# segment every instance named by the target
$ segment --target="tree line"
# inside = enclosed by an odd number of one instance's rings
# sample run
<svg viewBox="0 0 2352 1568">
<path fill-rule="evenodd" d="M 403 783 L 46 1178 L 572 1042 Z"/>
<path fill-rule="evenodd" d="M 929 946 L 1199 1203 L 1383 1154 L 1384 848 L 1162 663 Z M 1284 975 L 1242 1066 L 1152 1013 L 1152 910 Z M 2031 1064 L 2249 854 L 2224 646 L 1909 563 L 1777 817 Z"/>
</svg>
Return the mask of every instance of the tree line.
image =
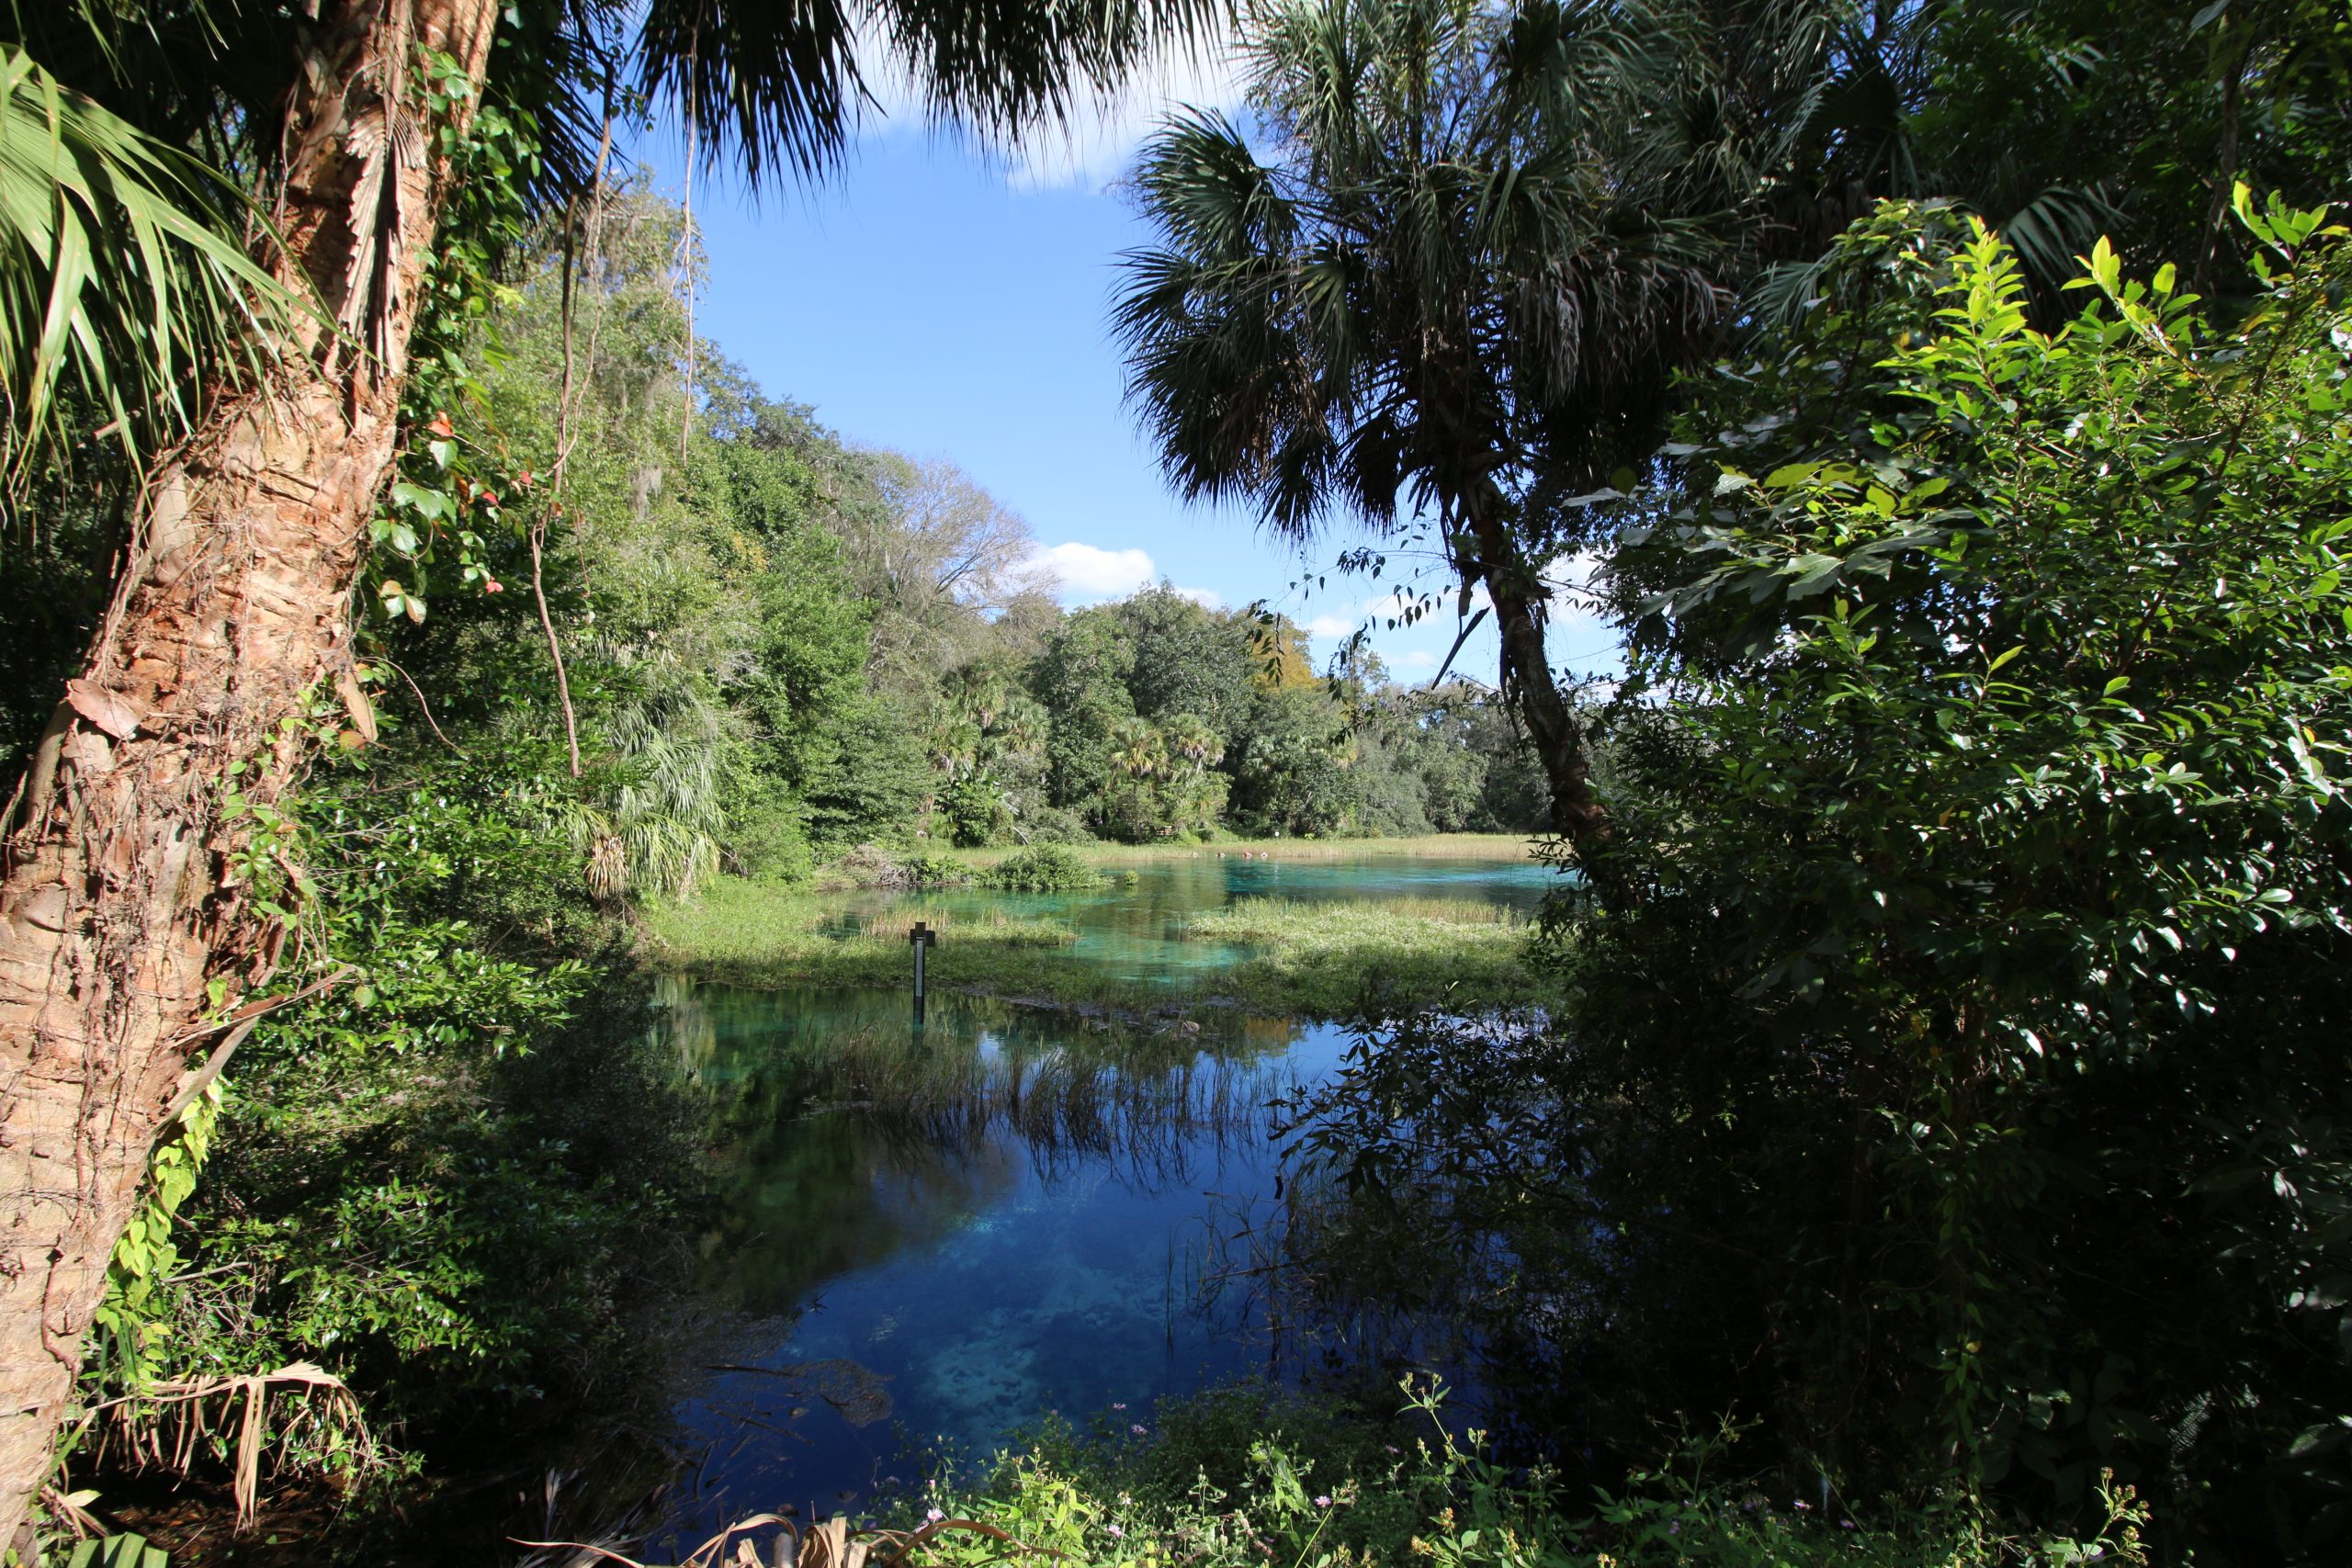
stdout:
<svg viewBox="0 0 2352 1568">
<path fill-rule="evenodd" d="M 1298 626 L 1272 611 L 1203 606 L 1164 584 L 1094 608 L 1066 612 L 1033 566 L 1036 544 L 1024 522 L 951 462 L 847 446 L 801 406 L 773 400 L 713 343 L 697 343 L 691 396 L 680 267 L 696 265 L 683 209 L 634 185 L 514 250 L 505 292 L 466 350 L 482 362 L 403 465 L 362 591 L 384 660 L 360 674 L 397 736 L 377 764 L 430 770 L 453 750 L 489 747 L 550 795 L 605 896 L 680 894 L 717 869 L 790 881 L 866 840 L 966 846 L 1239 833 L 1334 836 L 1532 828 L 1543 813 L 1529 751 L 1494 694 L 1460 680 L 1430 691 L 1393 686 L 1374 656 L 1353 643 L 1320 675 Z M 595 276 L 578 266 L 594 228 Z"/>
</svg>

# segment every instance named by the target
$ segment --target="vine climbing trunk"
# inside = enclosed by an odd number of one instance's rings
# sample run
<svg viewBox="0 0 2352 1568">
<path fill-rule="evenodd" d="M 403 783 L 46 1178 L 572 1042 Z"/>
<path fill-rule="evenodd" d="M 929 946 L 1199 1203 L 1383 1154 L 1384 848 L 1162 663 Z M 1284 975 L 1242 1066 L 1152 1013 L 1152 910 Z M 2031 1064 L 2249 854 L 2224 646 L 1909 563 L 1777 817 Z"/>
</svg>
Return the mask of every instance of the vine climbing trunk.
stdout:
<svg viewBox="0 0 2352 1568">
<path fill-rule="evenodd" d="M 78 678 L 71 681 L 6 819 L 0 874 L 0 1546 L 18 1545 L 74 1396 L 85 1333 L 104 1292 L 108 1256 L 140 1197 L 152 1144 L 219 1021 L 273 971 L 286 931 L 256 910 L 264 887 L 291 868 L 242 802 L 266 807 L 288 786 L 303 761 L 316 694 L 338 691 L 356 731 L 373 728 L 351 664 L 349 607 L 373 502 L 396 449 L 401 377 L 444 179 L 420 83 L 423 51 L 448 57 L 480 89 L 498 0 L 329 0 L 309 35 L 285 133 L 278 273 L 316 294 L 323 309 L 273 344 L 261 384 L 219 401 L 201 428 L 151 475 L 133 547 Z"/>
</svg>

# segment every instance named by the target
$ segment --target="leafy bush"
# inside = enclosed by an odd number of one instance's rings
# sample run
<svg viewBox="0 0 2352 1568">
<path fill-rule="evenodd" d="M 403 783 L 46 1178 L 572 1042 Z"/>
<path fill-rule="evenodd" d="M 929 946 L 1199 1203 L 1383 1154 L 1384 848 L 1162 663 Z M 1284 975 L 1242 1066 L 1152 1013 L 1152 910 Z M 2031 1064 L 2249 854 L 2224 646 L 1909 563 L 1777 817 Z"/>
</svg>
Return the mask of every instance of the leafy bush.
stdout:
<svg viewBox="0 0 2352 1568">
<path fill-rule="evenodd" d="M 85 1377 L 98 1396 L 139 1395 L 161 1382 L 235 1377 L 310 1360 L 345 1379 L 373 1426 L 396 1427 L 411 1449 L 447 1448 L 481 1424 L 484 1409 L 574 1393 L 633 1361 L 638 1308 L 658 1302 L 679 1202 L 694 1176 L 685 1103 L 650 1038 L 645 995 L 604 964 L 550 956 L 534 938 L 587 950 L 595 927 L 573 855 L 534 830 L 541 780 L 482 768 L 465 792 L 403 791 L 366 772 L 321 781 L 273 839 L 298 852 L 313 887 L 311 942 L 275 986 L 295 998 L 264 1021 L 232 1060 L 222 1092 L 200 1100 L 158 1154 L 155 1198 L 117 1247 Z M 272 1403 L 266 1437 L 279 1468 L 338 1468 L 349 1456 L 291 1399 Z"/>
<path fill-rule="evenodd" d="M 1031 812 L 1022 824 L 1029 843 L 1088 844 L 1097 840 L 1082 816 L 1074 811 L 1058 807 L 1043 806 Z"/>
<path fill-rule="evenodd" d="M 1038 892 L 1093 890 L 1107 886 L 1107 879 L 1074 851 L 1058 844 L 1036 844 L 1017 852 L 989 870 L 982 879 L 988 886 L 1009 890 Z"/>
<path fill-rule="evenodd" d="M 975 872 L 969 864 L 955 856 L 944 852 L 919 850 L 903 857 L 900 863 L 910 884 L 919 886 L 933 886 L 969 883 L 974 879 Z"/>
<path fill-rule="evenodd" d="M 1957 1568 L 2146 1562 L 2139 1533 L 2146 1515 L 2129 1487 L 2105 1486 L 2087 1540 L 2002 1535 L 1961 1514 L 1874 1518 L 1758 1489 L 1754 1479 L 1726 1472 L 1738 1434 L 1729 1427 L 1680 1442 L 1665 1463 L 1634 1472 L 1623 1485 L 1587 1495 L 1547 1468 L 1520 1470 L 1497 1462 L 1476 1430 L 1464 1436 L 1442 1413 L 1436 1387 L 1412 1392 L 1400 1416 L 1243 1387 L 1162 1403 L 1148 1423 L 1115 1411 L 1087 1434 L 1052 1421 L 1004 1455 L 986 1485 L 969 1491 L 944 1476 L 902 1505 L 905 1529 L 937 1520 L 925 1557 L 958 1568 L 1002 1561 L 1001 1539 L 947 1524 L 969 1518 L 1027 1547 L 1088 1564 L 1198 1564 L 1204 1568 L 1321 1568 L 1426 1562 L 1440 1568 L 1598 1568 L 1708 1564 L 1729 1568 Z"/>
<path fill-rule="evenodd" d="M 1002 789 L 994 779 L 983 772 L 956 779 L 940 793 L 938 810 L 953 841 L 959 848 L 978 848 L 1001 840 L 1012 829 L 1014 816 Z"/>
</svg>

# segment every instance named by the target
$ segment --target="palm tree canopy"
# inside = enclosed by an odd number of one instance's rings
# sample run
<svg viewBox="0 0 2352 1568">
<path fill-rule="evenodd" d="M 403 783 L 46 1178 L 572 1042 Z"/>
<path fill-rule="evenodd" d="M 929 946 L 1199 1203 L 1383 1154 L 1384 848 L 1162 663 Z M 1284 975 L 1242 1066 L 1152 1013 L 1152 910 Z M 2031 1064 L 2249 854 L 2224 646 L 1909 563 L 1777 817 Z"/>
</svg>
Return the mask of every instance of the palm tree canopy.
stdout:
<svg viewBox="0 0 2352 1568">
<path fill-rule="evenodd" d="M 1403 498 L 1447 503 L 1523 472 L 1537 444 L 1575 434 L 1606 449 L 1616 428 L 1645 419 L 1663 384 L 1658 371 L 1713 325 L 1724 299 L 1709 271 L 1713 242 L 1701 224 L 1658 212 L 1601 152 L 1604 121 L 1625 102 L 1596 65 L 1625 50 L 1623 19 L 1600 9 L 1539 1 L 1506 10 L 1464 0 L 1270 0 L 1250 13 L 1244 33 L 1267 156 L 1226 116 L 1196 112 L 1180 117 L 1148 149 L 1136 184 L 1161 243 L 1129 254 L 1114 321 L 1130 351 L 1131 388 L 1179 488 L 1191 496 L 1249 498 L 1276 529 L 1307 536 L 1337 504 L 1385 528 Z"/>
<path fill-rule="evenodd" d="M 187 428 L 197 388 L 265 353 L 265 319 L 300 307 L 246 256 L 257 212 L 239 191 L 266 189 L 282 147 L 282 123 L 318 6 L 271 0 L 7 0 L 0 6 L 0 382 L 11 400 L 0 469 L 18 474 L 54 412 L 59 385 L 73 384 L 113 433 L 133 446 Z M 931 112 L 1000 136 L 1063 118 L 1155 50 L 1177 47 L 1213 23 L 1216 0 L 883 0 L 857 6 L 824 0 L 514 0 L 492 69 L 491 94 L 537 124 L 543 157 L 524 177 L 545 206 L 585 187 L 606 119 L 668 100 L 693 115 L 705 161 L 733 163 L 755 186 L 781 171 L 815 177 L 833 166 L 870 94 L 865 72 L 877 66 L 903 72 Z"/>
<path fill-rule="evenodd" d="M 1222 14 L 1216 0 L 885 0 L 852 6 L 840 0 L 654 0 L 642 7 L 605 0 L 569 0 L 583 35 L 641 17 L 627 51 L 638 63 L 638 85 L 650 97 L 671 97 L 687 106 L 709 138 L 712 156 L 731 159 L 755 185 L 780 169 L 813 175 L 831 167 L 870 91 L 865 70 L 876 63 L 904 73 L 931 113 L 997 135 L 1066 118 L 1091 95 L 1107 93 L 1146 55 L 1200 35 Z"/>
</svg>

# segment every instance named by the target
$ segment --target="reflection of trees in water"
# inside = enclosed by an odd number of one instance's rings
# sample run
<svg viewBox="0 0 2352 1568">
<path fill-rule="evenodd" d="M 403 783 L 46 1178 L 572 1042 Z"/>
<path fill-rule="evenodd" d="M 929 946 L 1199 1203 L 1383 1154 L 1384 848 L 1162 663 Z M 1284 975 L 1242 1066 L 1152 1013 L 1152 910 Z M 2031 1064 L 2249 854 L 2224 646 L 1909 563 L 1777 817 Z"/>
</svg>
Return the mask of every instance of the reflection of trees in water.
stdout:
<svg viewBox="0 0 2352 1568">
<path fill-rule="evenodd" d="M 1050 1181 L 1091 1168 L 1148 1192 L 1191 1182 L 1231 1155 L 1264 1149 L 1272 1129 L 1266 1106 L 1288 1085 L 1263 1059 L 1296 1038 L 1289 1021 L 1228 1016 L 1208 1035 L 1189 1023 L 1125 1028 L 985 998 L 941 998 L 925 1031 L 912 1032 L 903 994 L 857 991 L 763 993 L 663 981 L 664 1040 L 707 1105 L 715 1204 L 699 1243 L 711 1287 L 739 1309 L 764 1314 L 791 1310 L 822 1281 L 945 1235 L 967 1216 L 1008 1199 L 1027 1169 Z"/>
<path fill-rule="evenodd" d="M 744 1093 L 724 1113 L 712 1174 L 716 1213 L 698 1242 L 714 1284 L 734 1306 L 764 1315 L 795 1309 L 820 1282 L 947 1235 L 964 1216 L 1006 1198 L 1020 1180 L 1020 1164 L 1013 1150 L 902 1146 L 876 1138 L 852 1116 L 807 1112 L 803 1080 L 788 1073 L 743 1080 Z"/>
<path fill-rule="evenodd" d="M 1362 1034 L 1336 1080 L 1294 1094 L 1275 1108 L 1281 1173 L 1272 1196 L 1223 1199 L 1206 1218 L 1193 1306 L 1262 1348 L 1269 1373 L 1336 1375 L 1385 1387 L 1408 1370 L 1437 1370 L 1465 1388 L 1461 1413 L 1502 1425 L 1553 1422 L 1565 1354 L 1610 1307 L 1596 1287 L 1617 1244 L 1587 1199 L 1575 1122 L 1544 1087 L 1556 1041 L 1535 1017 L 1474 1020 L 1426 1016 Z"/>
<path fill-rule="evenodd" d="M 1080 1044 L 982 1052 L 929 1048 L 870 1036 L 847 1039 L 813 1077 L 827 1110 L 852 1114 L 880 1142 L 911 1156 L 929 1150 L 1024 1146 L 1039 1174 L 1051 1178 L 1084 1166 L 1105 1166 L 1122 1179 L 1147 1190 L 1192 1181 L 1200 1168 L 1239 1148 L 1263 1146 L 1272 1129 L 1265 1107 L 1284 1084 L 1275 1071 L 1190 1052 L 1172 1065 L 1099 1056 Z"/>
<path fill-rule="evenodd" d="M 1204 1053 L 1234 1063 L 1279 1056 L 1300 1039 L 1301 1024 L 1291 1017 L 1254 1015 L 1223 1006 L 1194 1009 L 1182 1017 L 1134 1018 L 942 989 L 931 992 L 929 1021 L 918 1034 L 910 1024 L 910 989 L 854 988 L 758 990 L 666 976 L 657 982 L 656 999 L 662 1010 L 662 1033 L 684 1072 L 695 1077 L 741 1072 L 782 1051 L 805 1055 L 855 1033 L 899 1039 L 943 1049 L 962 1043 L 1014 1055 L 1075 1047 L 1091 1057 L 1139 1068 L 1164 1068 Z"/>
</svg>

